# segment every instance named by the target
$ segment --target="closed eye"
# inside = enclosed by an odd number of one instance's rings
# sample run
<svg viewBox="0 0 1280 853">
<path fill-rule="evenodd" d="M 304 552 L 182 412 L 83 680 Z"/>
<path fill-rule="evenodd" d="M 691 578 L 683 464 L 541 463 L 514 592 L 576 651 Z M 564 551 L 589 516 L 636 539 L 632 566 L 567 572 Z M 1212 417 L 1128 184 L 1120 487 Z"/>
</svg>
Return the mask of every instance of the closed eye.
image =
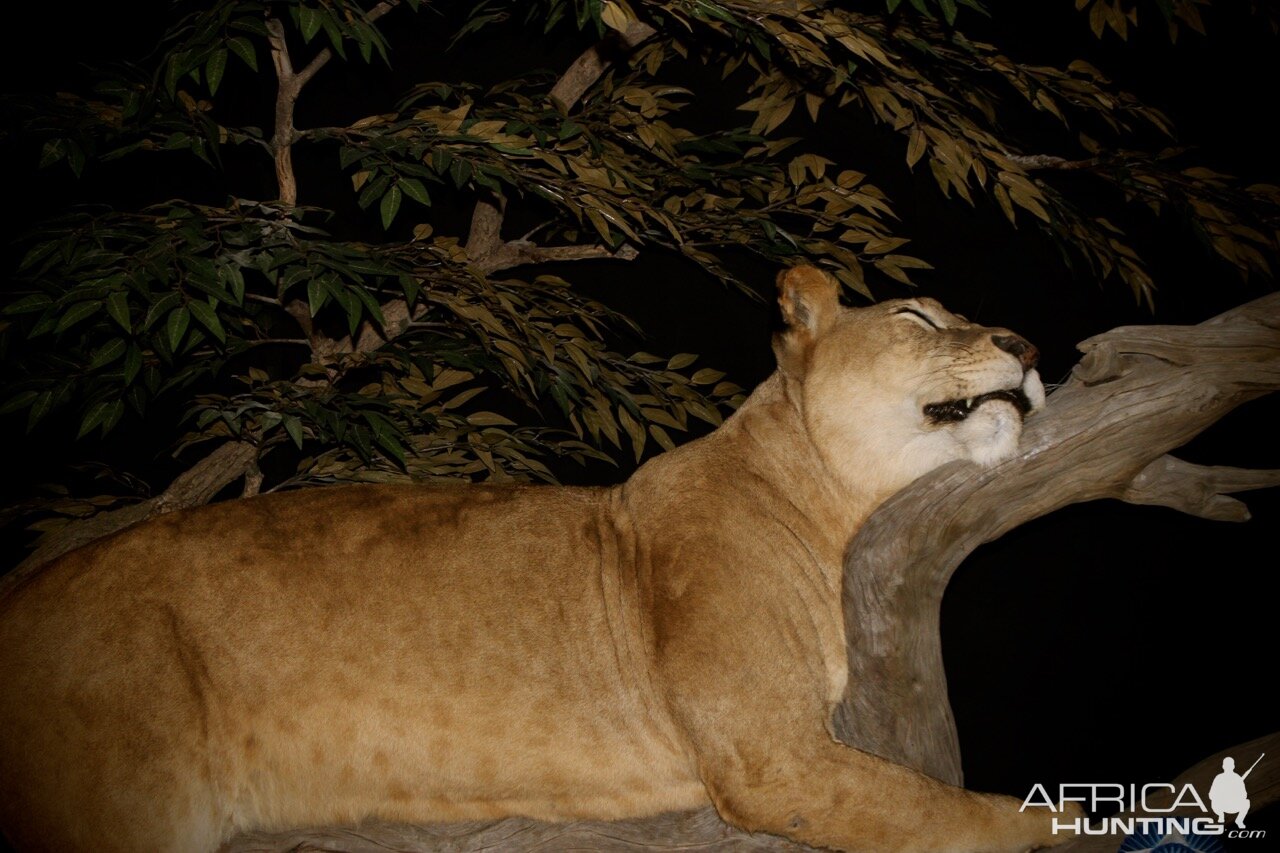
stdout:
<svg viewBox="0 0 1280 853">
<path fill-rule="evenodd" d="M 941 328 L 935 321 L 922 312 L 914 308 L 908 307 L 902 307 L 895 310 L 893 314 L 909 314 L 921 320 L 934 330 Z"/>
</svg>

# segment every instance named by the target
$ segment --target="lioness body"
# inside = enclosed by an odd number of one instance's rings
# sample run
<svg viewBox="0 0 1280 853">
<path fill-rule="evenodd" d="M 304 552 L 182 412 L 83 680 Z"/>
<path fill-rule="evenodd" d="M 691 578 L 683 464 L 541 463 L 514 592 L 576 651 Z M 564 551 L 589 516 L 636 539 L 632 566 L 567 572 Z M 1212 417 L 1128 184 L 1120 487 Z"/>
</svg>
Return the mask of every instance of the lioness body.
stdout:
<svg viewBox="0 0 1280 853">
<path fill-rule="evenodd" d="M 801 342 L 779 356 L 783 365 L 719 431 L 646 464 L 628 483 L 608 489 L 348 487 L 269 496 L 171 515 L 68 555 L 0 601 L 0 825 L 20 850 L 212 850 L 238 830 L 352 822 L 371 817 L 417 822 L 524 815 L 547 819 L 630 817 L 712 804 L 731 822 L 835 847 L 872 850 L 1017 849 L 1052 840 L 1042 818 L 1017 813 L 1017 802 L 951 788 L 833 741 L 827 723 L 847 680 L 839 584 L 844 547 L 874 506 L 938 460 L 904 459 L 856 470 L 831 459 L 842 446 L 820 437 L 839 427 L 843 415 L 805 403 L 805 395 L 827 394 L 848 360 L 885 358 L 885 340 L 870 339 L 859 353 Z M 798 323 L 837 310 L 823 296 Z"/>
</svg>

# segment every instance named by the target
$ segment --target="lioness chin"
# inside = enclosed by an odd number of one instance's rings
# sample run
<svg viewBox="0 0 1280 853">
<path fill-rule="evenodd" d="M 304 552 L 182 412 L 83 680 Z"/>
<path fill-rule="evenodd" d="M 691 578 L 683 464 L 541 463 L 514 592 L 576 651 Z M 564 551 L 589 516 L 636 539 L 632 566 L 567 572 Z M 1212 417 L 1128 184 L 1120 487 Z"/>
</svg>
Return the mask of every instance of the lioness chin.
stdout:
<svg viewBox="0 0 1280 853">
<path fill-rule="evenodd" d="M 549 820 L 625 818 L 712 804 L 729 823 L 832 848 L 856 850 L 1019 850 L 1056 841 L 1044 816 L 1019 813 L 1017 800 L 958 789 L 834 741 L 828 722 L 848 678 L 840 590 L 844 547 L 878 503 L 920 475 L 952 460 L 999 461 L 1015 453 L 1024 415 L 1044 403 L 1032 346 L 1006 330 L 978 327 L 926 300 L 893 301 L 857 310 L 840 308 L 834 283 L 814 268 L 795 268 L 778 277 L 786 330 L 774 341 L 780 367 L 718 431 L 646 463 L 628 482 L 614 488 L 486 487 L 345 487 L 266 496 L 167 515 L 63 557 L 0 600 L 0 827 L 19 851 L 211 851 L 239 831 L 350 823 L 373 817 L 419 823 L 520 815 Z"/>
</svg>

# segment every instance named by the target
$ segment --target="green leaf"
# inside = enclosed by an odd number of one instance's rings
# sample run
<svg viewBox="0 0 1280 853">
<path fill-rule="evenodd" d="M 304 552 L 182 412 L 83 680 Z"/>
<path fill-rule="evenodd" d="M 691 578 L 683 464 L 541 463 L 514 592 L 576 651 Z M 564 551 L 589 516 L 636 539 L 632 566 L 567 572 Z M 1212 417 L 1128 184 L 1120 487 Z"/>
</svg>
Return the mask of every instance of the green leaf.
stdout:
<svg viewBox="0 0 1280 853">
<path fill-rule="evenodd" d="M 371 62 L 373 48 L 372 35 L 367 28 L 357 24 L 353 26 L 354 33 L 353 37 L 357 44 L 363 60 L 367 63 Z"/>
<path fill-rule="evenodd" d="M 307 284 L 308 303 L 310 316 L 314 318 L 318 312 L 328 299 L 328 294 L 321 281 L 317 278 L 313 277 Z"/>
<path fill-rule="evenodd" d="M 351 334 L 355 334 L 360 322 L 361 312 L 361 300 L 346 286 L 337 280 L 336 276 L 330 274 L 322 280 L 331 297 L 342 306 L 347 316 L 349 330 Z"/>
<path fill-rule="evenodd" d="M 128 294 L 123 291 L 116 291 L 109 295 L 107 301 L 107 309 L 110 316 L 127 332 L 132 332 L 131 321 L 128 304 Z"/>
<path fill-rule="evenodd" d="M 57 162 L 65 156 L 65 151 L 64 140 L 56 139 L 45 143 L 42 148 L 41 156 L 38 162 L 38 168 L 45 168 Z"/>
<path fill-rule="evenodd" d="M 145 414 L 147 398 L 147 393 L 145 388 L 140 383 L 130 386 L 125 395 L 125 399 L 140 417 Z"/>
<path fill-rule="evenodd" d="M 421 289 L 417 279 L 412 275 L 406 274 L 399 276 L 399 282 L 404 293 L 406 301 L 411 305 L 415 304 Z"/>
<path fill-rule="evenodd" d="M 391 179 L 387 175 L 382 175 L 366 183 L 360 193 L 357 199 L 358 206 L 362 209 L 368 208 L 375 198 L 381 197 Z"/>
<path fill-rule="evenodd" d="M 164 82 L 164 87 L 170 98 L 176 97 L 177 82 L 181 74 L 181 68 L 179 62 L 180 57 L 184 57 L 186 54 L 176 54 L 170 57 L 165 69 Z"/>
<path fill-rule="evenodd" d="M 223 49 L 214 52 L 207 61 L 205 69 L 205 79 L 211 96 L 215 95 L 224 73 L 227 60 L 227 50 Z"/>
<path fill-rule="evenodd" d="M 296 416 L 290 415 L 284 415 L 282 420 L 284 428 L 299 450 L 302 450 L 304 440 L 303 429 L 300 421 Z"/>
<path fill-rule="evenodd" d="M 95 352 L 91 359 L 87 369 L 92 372 L 113 362 L 124 354 L 127 347 L 124 338 L 115 338 L 102 346 Z"/>
<path fill-rule="evenodd" d="M 21 392 L 8 400 L 4 404 L 0 405 L 0 414 L 8 414 L 19 410 L 28 406 L 39 396 L 37 392 L 29 390 Z"/>
<path fill-rule="evenodd" d="M 364 306 L 379 327 L 385 328 L 385 320 L 380 305 L 374 297 L 362 287 L 357 286 L 350 289 L 364 305 Z"/>
<path fill-rule="evenodd" d="M 51 310 L 47 310 L 29 331 L 27 335 L 28 339 L 33 339 L 41 335 L 51 332 L 58 318 L 57 312 Z"/>
<path fill-rule="evenodd" d="M 53 240 L 35 245 L 27 252 L 18 266 L 18 271 L 23 271 L 33 266 L 38 262 L 52 254 L 59 246 L 61 241 Z"/>
<path fill-rule="evenodd" d="M 415 201 L 425 206 L 431 206 L 431 200 L 425 187 L 421 181 L 413 178 L 401 178 L 398 184 L 403 193 Z"/>
<path fill-rule="evenodd" d="M 107 409 L 102 420 L 102 433 L 104 436 L 112 430 L 118 423 L 124 411 L 124 401 L 121 399 L 116 399 L 108 404 Z"/>
<path fill-rule="evenodd" d="M 143 331 L 150 329 L 159 319 L 181 301 L 181 297 L 178 293 L 170 292 L 160 297 L 148 310 L 142 326 Z"/>
<path fill-rule="evenodd" d="M 190 323 L 191 314 L 185 306 L 179 306 L 170 313 L 166 322 L 166 338 L 171 349 L 176 354 Z"/>
<path fill-rule="evenodd" d="M 382 433 L 375 431 L 375 439 L 378 445 L 402 468 L 406 468 L 406 453 L 404 447 L 394 435 L 387 433 Z"/>
<path fill-rule="evenodd" d="M 322 26 L 327 36 L 334 51 L 345 61 L 347 58 L 345 52 L 343 32 L 337 25 L 332 16 L 326 15 L 322 17 Z"/>
<path fill-rule="evenodd" d="M 76 303 L 62 315 L 55 328 L 55 333 L 60 333 L 93 315 L 103 306 L 102 300 L 89 300 Z"/>
<path fill-rule="evenodd" d="M 380 206 L 381 219 L 384 230 L 389 228 L 393 221 L 399 209 L 401 203 L 402 195 L 401 191 L 398 185 L 393 185 L 383 197 Z"/>
<path fill-rule="evenodd" d="M 258 69 L 256 58 L 256 52 L 253 43 L 247 38 L 240 35 L 229 40 L 227 43 L 228 48 L 250 67 L 255 73 Z"/>
<path fill-rule="evenodd" d="M 143 359 L 141 349 L 135 344 L 131 344 L 126 355 L 123 370 L 123 380 L 126 385 L 131 384 L 138 374 L 141 368 Z"/>
<path fill-rule="evenodd" d="M 956 0 L 938 0 L 938 4 L 942 10 L 945 19 L 948 25 L 954 25 L 957 14 L 957 7 Z"/>
<path fill-rule="evenodd" d="M 222 343 L 226 342 L 226 334 L 214 308 L 205 302 L 194 300 L 187 305 L 192 315 Z"/>
<path fill-rule="evenodd" d="M 90 407 L 82 419 L 79 430 L 76 437 L 78 439 L 83 437 L 93 429 L 102 423 L 108 413 L 109 404 L 105 402 L 99 402 Z"/>
<path fill-rule="evenodd" d="M 245 291 L 245 283 L 242 271 L 236 266 L 223 267 L 233 300 L 233 304 L 239 306 L 243 304 Z"/>
<path fill-rule="evenodd" d="M 54 399 L 54 395 L 52 391 L 45 391 L 40 394 L 33 403 L 28 413 L 27 425 L 26 429 L 28 433 L 47 415 L 52 408 Z"/>
<path fill-rule="evenodd" d="M 315 9 L 303 6 L 299 8 L 299 23 L 300 29 L 304 42 L 309 43 L 319 30 L 322 24 L 321 13 Z"/>
<path fill-rule="evenodd" d="M 52 304 L 53 300 L 48 295 L 41 293 L 27 296 L 12 303 L 4 308 L 3 313 L 9 315 L 38 312 Z"/>
<path fill-rule="evenodd" d="M 339 162 L 340 168 L 345 169 L 365 156 L 366 152 L 360 148 L 352 146 L 345 146 L 339 150 Z"/>
</svg>

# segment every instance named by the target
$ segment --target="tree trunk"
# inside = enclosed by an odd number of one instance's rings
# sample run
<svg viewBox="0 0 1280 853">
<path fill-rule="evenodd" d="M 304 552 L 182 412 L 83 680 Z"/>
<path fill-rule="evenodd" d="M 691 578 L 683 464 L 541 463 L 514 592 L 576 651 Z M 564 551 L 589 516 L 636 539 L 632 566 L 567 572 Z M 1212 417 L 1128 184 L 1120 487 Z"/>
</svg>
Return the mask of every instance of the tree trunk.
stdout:
<svg viewBox="0 0 1280 853">
<path fill-rule="evenodd" d="M 1045 409 L 1026 424 L 1021 455 L 989 470 L 958 462 L 923 477 L 882 505 L 854 538 L 846 558 L 843 594 L 850 674 L 846 696 L 836 712 L 836 732 L 846 742 L 960 785 L 960 753 L 948 698 L 940 644 L 939 619 L 942 596 L 953 572 L 972 550 L 1023 523 L 1072 503 L 1108 497 L 1135 503 L 1163 505 L 1205 518 L 1240 521 L 1249 518 L 1244 505 L 1225 494 L 1280 484 L 1280 472 L 1194 466 L 1166 455 L 1244 402 L 1280 388 L 1280 294 L 1272 294 L 1195 326 L 1121 327 L 1081 343 L 1085 355 L 1066 384 L 1051 393 Z M 227 844 L 226 851 L 372 851 L 585 849 L 614 850 L 666 849 L 736 851 L 807 849 L 780 838 L 745 833 L 726 825 L 709 809 L 632 821 L 549 824 L 521 819 L 427 827 L 368 824 L 358 830 L 330 828 L 244 835 Z M 1255 811 L 1280 796 L 1280 763 L 1249 783 Z M 1178 781 L 1196 781 L 1205 791 L 1222 758 L 1214 755 L 1183 774 Z M 1280 733 L 1230 751 L 1280 753 Z M 1060 850 L 1102 850 L 1108 839 L 1078 839 Z"/>
</svg>

